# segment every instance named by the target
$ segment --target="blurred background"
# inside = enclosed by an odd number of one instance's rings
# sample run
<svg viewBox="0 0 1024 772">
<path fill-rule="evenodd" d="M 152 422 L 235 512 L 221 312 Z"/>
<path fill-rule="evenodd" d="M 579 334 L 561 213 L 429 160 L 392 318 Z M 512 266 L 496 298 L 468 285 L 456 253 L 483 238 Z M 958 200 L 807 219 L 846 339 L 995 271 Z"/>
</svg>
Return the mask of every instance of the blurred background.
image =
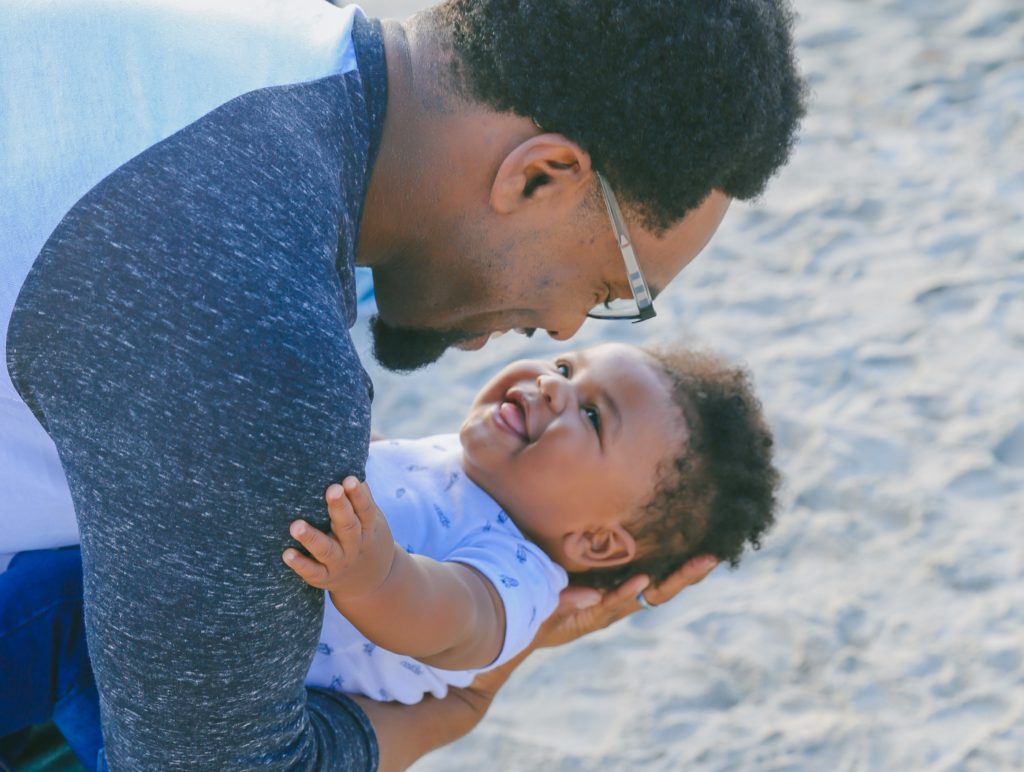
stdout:
<svg viewBox="0 0 1024 772">
<path fill-rule="evenodd" d="M 786 488 L 778 525 L 737 571 L 721 569 L 669 607 L 642 614 L 566 649 L 538 654 L 509 682 L 486 721 L 466 739 L 423 760 L 420 770 L 1024 770 L 1024 223 L 1024 4 L 1016 0 L 799 0 L 796 42 L 814 96 L 793 160 L 758 202 L 735 205 L 707 251 L 657 300 L 658 318 L 639 326 L 588 321 L 572 347 L 614 339 L 644 344 L 677 340 L 711 348 L 749 365 L 775 432 Z M 375 428 L 394 438 L 456 430 L 476 389 L 504 363 L 523 356 L 553 356 L 569 347 L 538 335 L 531 341 L 509 334 L 476 354 L 450 353 L 437 366 L 400 378 L 370 367 L 376 385 Z M 366 0 L 368 14 L 401 18 L 427 4 L 413 0 Z M 365 361 L 372 361 L 364 328 L 358 334 Z"/>
<path fill-rule="evenodd" d="M 450 352 L 437 365 L 405 378 L 375 368 L 364 323 L 373 303 L 368 271 L 361 276 L 363 314 L 355 338 L 375 384 L 374 429 L 395 438 L 455 431 L 478 387 L 516 357 L 554 357 L 568 349 L 616 339 L 643 345 L 677 342 L 710 348 L 749 366 L 773 428 L 786 487 L 778 525 L 735 572 L 722 568 L 667 607 L 644 613 L 568 647 L 536 654 L 517 671 L 482 724 L 467 738 L 427 757 L 415 767 L 422 772 L 641 770 L 900 770 L 1024 771 L 1024 3 L 1015 0 L 797 0 L 797 46 L 813 95 L 795 156 L 759 202 L 735 204 L 706 252 L 657 299 L 658 317 L 639 326 L 589 320 L 571 345 L 507 334 L 476 353 Z M 79 769 L 52 726 L 40 732 L 27 752 L 25 770 Z M 403 18 L 428 4 L 421 0 L 364 0 L 368 15 Z"/>
</svg>

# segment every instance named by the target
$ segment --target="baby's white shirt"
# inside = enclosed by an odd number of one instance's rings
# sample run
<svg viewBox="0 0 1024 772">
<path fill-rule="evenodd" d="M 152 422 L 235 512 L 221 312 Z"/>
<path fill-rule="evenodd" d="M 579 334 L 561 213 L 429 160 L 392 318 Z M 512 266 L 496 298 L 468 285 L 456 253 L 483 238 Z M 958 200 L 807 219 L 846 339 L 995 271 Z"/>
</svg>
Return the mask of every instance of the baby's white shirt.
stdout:
<svg viewBox="0 0 1024 772">
<path fill-rule="evenodd" d="M 443 561 L 461 562 L 476 569 L 493 584 L 505 607 L 505 639 L 498 659 L 482 670 L 443 670 L 375 646 L 336 610 L 325 593 L 325 616 L 318 647 L 306 681 L 307 685 L 366 695 L 377 700 L 415 704 L 428 692 L 443 699 L 449 686 L 466 687 L 478 673 L 504 663 L 525 648 L 533 638 L 541 622 L 556 608 L 560 591 L 567 585 L 567 573 L 534 544 L 527 540 L 497 502 L 465 475 L 462 464 L 462 449 L 456 433 L 415 440 L 393 440 L 371 443 L 365 476 L 373 496 L 386 517 L 396 542 L 407 551 Z"/>
</svg>

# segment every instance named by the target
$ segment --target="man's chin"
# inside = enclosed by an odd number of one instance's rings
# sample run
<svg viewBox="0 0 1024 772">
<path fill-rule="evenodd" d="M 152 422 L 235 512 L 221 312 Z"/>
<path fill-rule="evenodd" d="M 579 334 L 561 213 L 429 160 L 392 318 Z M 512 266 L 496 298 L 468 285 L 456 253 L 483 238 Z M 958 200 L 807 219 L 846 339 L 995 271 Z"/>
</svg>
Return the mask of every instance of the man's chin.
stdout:
<svg viewBox="0 0 1024 772">
<path fill-rule="evenodd" d="M 451 346 L 465 350 L 477 350 L 487 343 L 488 336 L 464 331 L 443 331 L 396 327 L 389 324 L 377 314 L 370 318 L 370 329 L 373 340 L 373 354 L 379 364 L 387 369 L 398 372 L 411 372 L 436 362 Z"/>
</svg>

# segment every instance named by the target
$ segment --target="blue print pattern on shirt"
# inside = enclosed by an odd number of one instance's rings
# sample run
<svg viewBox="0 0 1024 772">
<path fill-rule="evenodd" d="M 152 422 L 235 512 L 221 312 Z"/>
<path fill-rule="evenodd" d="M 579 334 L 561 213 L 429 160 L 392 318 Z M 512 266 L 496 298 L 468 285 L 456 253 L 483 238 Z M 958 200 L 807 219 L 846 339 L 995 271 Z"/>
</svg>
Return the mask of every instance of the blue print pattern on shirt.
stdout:
<svg viewBox="0 0 1024 772">
<path fill-rule="evenodd" d="M 345 680 L 341 675 L 335 675 L 332 679 L 329 685 L 329 688 L 335 691 L 343 691 L 343 687 Z"/>
<path fill-rule="evenodd" d="M 318 643 L 316 651 L 318 655 L 330 656 L 333 651 L 332 647 L 328 644 L 324 642 Z"/>
<path fill-rule="evenodd" d="M 396 544 L 409 553 L 463 562 L 481 572 L 495 585 L 506 609 L 506 629 L 499 658 L 511 657 L 531 640 L 540 621 L 555 607 L 558 592 L 564 584 L 564 574 L 526 539 L 502 506 L 472 482 L 461 467 L 461 448 L 457 443 L 457 435 L 448 435 L 437 446 L 446 448 L 445 454 L 433 447 L 434 439 L 404 441 L 394 448 L 385 443 L 376 445 L 367 466 L 367 480 L 382 493 L 378 501 L 390 518 Z M 383 688 L 387 699 L 407 702 L 428 693 L 439 694 L 472 678 L 472 672 L 454 674 L 431 666 L 411 656 L 375 649 L 355 630 L 353 645 L 330 642 L 338 659 L 348 656 L 353 668 L 350 672 L 333 659 L 317 658 L 322 669 L 315 676 L 325 688 L 335 672 L 346 676 L 345 689 L 378 698 Z M 421 463 L 430 466 L 426 472 L 408 471 Z M 328 602 L 327 613 L 335 612 Z"/>
<path fill-rule="evenodd" d="M 405 487 L 401 487 L 395 490 L 395 497 L 397 498 L 401 498 L 405 495 L 406 491 Z"/>
<path fill-rule="evenodd" d="M 434 503 L 433 508 L 437 516 L 439 521 L 442 526 L 447 529 L 451 527 L 451 521 L 442 509 L 435 504 Z"/>
<path fill-rule="evenodd" d="M 363 645 L 363 651 L 367 656 L 371 656 L 376 648 L 376 644 L 368 642 Z"/>
<path fill-rule="evenodd" d="M 416 663 L 406 660 L 401 660 L 400 665 L 407 670 L 417 675 L 423 675 L 423 670 L 422 666 Z"/>
</svg>

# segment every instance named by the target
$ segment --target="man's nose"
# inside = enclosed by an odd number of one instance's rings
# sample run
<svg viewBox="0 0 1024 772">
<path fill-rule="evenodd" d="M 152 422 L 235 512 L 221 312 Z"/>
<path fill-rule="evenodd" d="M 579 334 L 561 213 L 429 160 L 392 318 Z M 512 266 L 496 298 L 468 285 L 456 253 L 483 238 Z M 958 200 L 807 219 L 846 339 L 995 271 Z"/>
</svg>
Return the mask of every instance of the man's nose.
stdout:
<svg viewBox="0 0 1024 772">
<path fill-rule="evenodd" d="M 547 331 L 550 337 L 556 340 L 561 341 L 568 340 L 577 333 L 582 326 L 586 319 L 586 315 L 582 315 L 574 319 L 568 320 L 559 324 L 558 329 L 553 330 L 549 328 Z"/>
<path fill-rule="evenodd" d="M 537 382 L 538 390 L 552 413 L 558 415 L 562 413 L 570 403 L 572 395 L 572 386 L 563 376 L 550 374 L 538 375 Z"/>
</svg>

